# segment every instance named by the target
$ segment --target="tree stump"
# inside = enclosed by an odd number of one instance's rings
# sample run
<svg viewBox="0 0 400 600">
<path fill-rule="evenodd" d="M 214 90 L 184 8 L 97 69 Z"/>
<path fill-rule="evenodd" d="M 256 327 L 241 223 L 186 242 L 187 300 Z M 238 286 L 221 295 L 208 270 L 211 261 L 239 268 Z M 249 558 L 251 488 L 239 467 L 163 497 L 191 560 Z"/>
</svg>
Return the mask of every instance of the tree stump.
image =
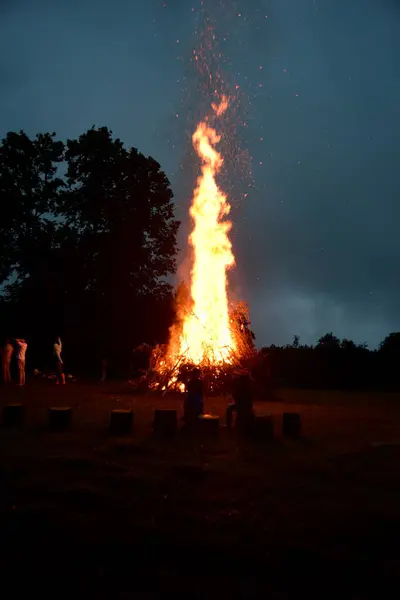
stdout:
<svg viewBox="0 0 400 600">
<path fill-rule="evenodd" d="M 274 419 L 273 415 L 266 415 L 262 416 L 255 416 L 253 421 L 252 430 L 253 437 L 257 440 L 266 442 L 274 440 Z"/>
<path fill-rule="evenodd" d="M 175 434 L 177 430 L 177 411 L 168 409 L 169 410 L 156 409 L 154 413 L 153 430 L 155 434 L 162 437 L 165 436 L 171 436 Z"/>
<path fill-rule="evenodd" d="M 55 431 L 65 431 L 71 427 L 72 417 L 72 407 L 49 407 L 49 426 L 50 430 Z"/>
<path fill-rule="evenodd" d="M 110 414 L 110 424 L 109 429 L 110 433 L 117 435 L 123 435 L 128 434 L 132 431 L 133 423 L 133 411 L 129 409 L 113 409 Z"/>
<path fill-rule="evenodd" d="M 207 414 L 203 414 L 198 417 L 197 424 L 197 429 L 199 433 L 207 435 L 214 435 L 218 434 L 219 428 L 219 417 L 215 415 Z"/>
<path fill-rule="evenodd" d="M 282 433 L 284 437 L 288 437 L 296 439 L 301 437 L 301 421 L 299 413 L 283 413 L 282 426 Z"/>
<path fill-rule="evenodd" d="M 3 422 L 4 426 L 9 427 L 15 427 L 20 426 L 23 424 L 25 413 L 25 408 L 23 404 L 9 404 L 4 406 L 3 411 Z"/>
</svg>

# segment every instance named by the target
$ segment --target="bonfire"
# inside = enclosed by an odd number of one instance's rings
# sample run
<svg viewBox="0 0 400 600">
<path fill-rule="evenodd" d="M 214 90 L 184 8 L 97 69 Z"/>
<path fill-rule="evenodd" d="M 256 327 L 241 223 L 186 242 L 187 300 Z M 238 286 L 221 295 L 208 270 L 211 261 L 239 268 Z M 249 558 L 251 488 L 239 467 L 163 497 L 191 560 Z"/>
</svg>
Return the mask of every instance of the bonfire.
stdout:
<svg viewBox="0 0 400 600">
<path fill-rule="evenodd" d="M 223 158 L 216 148 L 221 138 L 216 129 L 210 126 L 209 119 L 199 123 L 192 137 L 193 145 L 201 162 L 201 171 L 193 197 L 190 214 L 194 225 L 188 240 L 192 251 L 192 266 L 189 287 L 183 283 L 178 287 L 176 295 L 176 307 L 177 319 L 170 331 L 170 341 L 166 347 L 157 347 L 153 352 L 151 360 L 151 380 L 149 384 L 152 389 L 184 391 L 188 375 L 195 366 L 200 368 L 208 385 L 208 390 L 217 393 L 225 388 L 233 369 L 239 367 L 254 351 L 253 337 L 250 331 L 247 305 L 243 302 L 229 303 L 227 271 L 236 264 L 229 235 L 233 224 L 227 218 L 231 207 L 226 196 L 217 184 L 216 178 L 223 164 Z M 229 105 L 229 98 L 223 95 L 219 103 L 212 103 L 213 116 L 216 120 L 223 116 Z"/>
</svg>

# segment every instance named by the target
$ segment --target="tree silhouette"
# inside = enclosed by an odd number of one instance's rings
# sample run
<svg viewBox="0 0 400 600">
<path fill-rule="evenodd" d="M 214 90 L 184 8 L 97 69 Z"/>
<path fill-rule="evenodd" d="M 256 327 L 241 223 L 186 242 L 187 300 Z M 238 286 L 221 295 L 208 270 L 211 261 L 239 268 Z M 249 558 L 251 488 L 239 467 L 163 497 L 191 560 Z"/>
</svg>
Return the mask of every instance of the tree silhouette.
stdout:
<svg viewBox="0 0 400 600">
<path fill-rule="evenodd" d="M 33 273 L 36 261 L 42 252 L 44 247 L 50 244 L 55 229 L 50 217 L 54 214 L 57 195 L 64 182 L 57 175 L 57 168 L 63 157 L 64 143 L 55 140 L 55 133 L 38 134 L 32 141 L 23 131 L 19 133 L 10 132 L 2 141 L 0 148 L 0 283 L 6 281 L 14 271 L 19 280 Z"/>
<path fill-rule="evenodd" d="M 357 349 L 357 346 L 354 341 L 353 341 L 346 338 L 342 339 L 340 343 L 340 347 L 342 350 L 349 351 L 353 351 Z"/>
<path fill-rule="evenodd" d="M 146 339 L 153 341 L 167 332 L 171 313 L 171 287 L 166 278 L 175 271 L 176 235 L 179 225 L 174 216 L 173 195 L 167 178 L 156 161 L 143 155 L 133 148 L 126 150 L 107 128 L 90 130 L 75 140 L 68 140 L 65 152 L 62 142 L 55 142 L 52 135 L 39 135 L 32 141 L 24 134 L 8 134 L 1 148 L 0 178 L 1 240 L 1 277 L 4 282 L 13 272 L 17 274 L 5 289 L 3 305 L 9 317 L 9 327 L 14 328 L 13 322 L 37 339 L 64 332 L 78 353 L 84 339 L 89 339 L 100 356 L 115 354 L 115 360 L 121 362 L 135 344 Z M 63 157 L 67 164 L 65 181 L 57 177 L 57 170 Z"/>
<path fill-rule="evenodd" d="M 340 348 L 340 339 L 335 336 L 334 336 L 332 332 L 330 332 L 319 338 L 317 345 L 317 347 L 321 348 L 330 349 L 336 349 Z"/>
<path fill-rule="evenodd" d="M 292 345 L 293 348 L 299 348 L 300 344 L 300 337 L 298 335 L 294 335 Z"/>
<path fill-rule="evenodd" d="M 77 140 L 68 140 L 66 158 L 68 162 L 67 174 L 69 189 L 61 195 L 60 208 L 68 224 L 80 232 L 82 243 L 82 250 L 85 254 L 88 277 L 88 286 L 106 295 L 117 294 L 121 287 L 127 286 L 135 289 L 135 294 L 144 296 L 169 292 L 170 288 L 162 279 L 175 271 L 176 246 L 175 241 L 179 223 L 175 220 L 172 201 L 173 196 L 169 182 L 156 161 L 141 154 L 134 147 L 127 151 L 119 139 L 113 140 L 111 132 L 106 128 L 89 130 Z"/>
<path fill-rule="evenodd" d="M 152 326 L 157 320 L 152 313 L 156 310 L 160 316 L 160 302 L 165 301 L 165 306 L 169 305 L 171 289 L 165 278 L 175 272 L 176 236 L 179 224 L 174 218 L 172 199 L 173 195 L 168 180 L 154 159 L 146 157 L 133 148 L 126 150 L 120 140 L 112 138 L 112 133 L 106 128 L 89 130 L 77 140 L 68 140 L 66 153 L 68 188 L 60 197 L 60 208 L 70 227 L 79 232 L 79 255 L 83 261 L 86 284 L 87 298 L 96 313 L 96 322 L 106 324 L 108 332 L 104 342 L 107 346 L 120 349 L 121 353 L 127 355 L 129 346 L 149 337 L 153 338 L 157 335 Z M 121 342 L 121 331 L 127 335 Z"/>
<path fill-rule="evenodd" d="M 392 332 L 381 342 L 380 346 L 380 350 L 385 353 L 389 352 L 395 354 L 400 354 L 400 332 Z"/>
</svg>

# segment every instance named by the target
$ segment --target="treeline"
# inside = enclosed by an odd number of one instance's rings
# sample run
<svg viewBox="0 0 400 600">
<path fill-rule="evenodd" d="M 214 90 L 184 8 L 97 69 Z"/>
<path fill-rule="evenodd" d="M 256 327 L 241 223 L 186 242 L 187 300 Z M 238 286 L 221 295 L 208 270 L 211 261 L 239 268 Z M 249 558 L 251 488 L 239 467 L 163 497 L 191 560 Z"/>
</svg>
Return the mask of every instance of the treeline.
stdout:
<svg viewBox="0 0 400 600">
<path fill-rule="evenodd" d="M 143 341 L 165 342 L 172 317 L 172 291 L 167 279 L 176 269 L 176 236 L 179 225 L 174 215 L 173 196 L 169 181 L 157 161 L 133 148 L 128 149 L 106 128 L 92 128 L 78 138 L 63 143 L 52 133 L 39 134 L 32 140 L 24 132 L 7 134 L 0 147 L 0 337 L 26 337 L 30 346 L 27 357 L 33 367 L 43 368 L 50 357 L 55 336 L 62 336 L 70 368 L 88 372 L 97 370 L 102 358 L 108 358 L 117 370 L 125 370 L 133 347 Z"/>
<path fill-rule="evenodd" d="M 292 344 L 284 347 L 269 346 L 269 354 L 272 376 L 275 385 L 281 386 L 316 389 L 371 390 L 375 389 L 392 391 L 400 389 L 400 332 L 393 332 L 382 341 L 378 350 L 370 350 L 365 344 L 357 345 L 353 341 L 346 339 L 341 340 L 330 333 L 320 338 L 315 346 L 301 345 L 297 335 Z"/>
</svg>

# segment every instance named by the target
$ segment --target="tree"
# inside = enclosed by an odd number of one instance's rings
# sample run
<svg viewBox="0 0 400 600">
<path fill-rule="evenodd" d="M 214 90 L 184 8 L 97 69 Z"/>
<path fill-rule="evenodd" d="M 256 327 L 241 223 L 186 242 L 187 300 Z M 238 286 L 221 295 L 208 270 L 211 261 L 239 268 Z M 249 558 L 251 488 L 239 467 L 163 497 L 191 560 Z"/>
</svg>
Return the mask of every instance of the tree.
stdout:
<svg viewBox="0 0 400 600">
<path fill-rule="evenodd" d="M 174 217 L 173 195 L 167 177 L 153 158 L 145 156 L 133 148 L 126 150 L 119 139 L 113 139 L 112 134 L 107 128 L 89 130 L 77 140 L 68 140 L 66 155 L 68 166 L 67 174 L 68 188 L 60 197 L 59 207 L 69 226 L 79 233 L 78 253 L 81 258 L 86 282 L 86 298 L 93 305 L 97 323 L 102 323 L 107 330 L 102 332 L 107 346 L 118 347 L 126 355 L 129 347 L 149 337 L 154 338 L 157 333 L 152 326 L 155 309 L 158 319 L 165 308 L 165 315 L 170 315 L 171 287 L 165 278 L 176 270 L 176 236 L 179 224 Z"/>
<path fill-rule="evenodd" d="M 21 335 L 30 335 L 32 339 L 48 339 L 43 342 L 48 353 L 49 337 L 58 334 L 65 335 L 69 342 L 65 345 L 76 358 L 80 350 L 86 364 L 87 357 L 82 340 L 90 339 L 96 360 L 120 352 L 126 357 L 133 346 L 144 339 L 155 341 L 167 334 L 172 315 L 172 296 L 167 277 L 175 271 L 176 235 L 179 224 L 175 219 L 170 184 L 157 162 L 132 148 L 128 150 L 106 128 L 90 130 L 75 140 L 68 140 L 66 152 L 63 143 L 54 141 L 54 134 L 39 135 L 32 141 L 22 132 L 8 134 L 0 149 L 0 275 L 3 282 L 9 280 L 2 298 L 3 313 L 7 314 L 11 334 L 17 326 Z M 67 162 L 66 176 L 63 181 L 57 174 L 61 159 Z"/>
<path fill-rule="evenodd" d="M 380 347 L 380 351 L 387 353 L 396 354 L 400 354 L 400 332 L 392 332 L 381 342 Z"/>
<path fill-rule="evenodd" d="M 346 338 L 344 338 L 340 343 L 340 347 L 342 350 L 349 351 L 353 351 L 357 349 L 357 346 L 353 340 L 350 340 Z"/>
<path fill-rule="evenodd" d="M 298 335 L 294 335 L 292 345 L 293 348 L 299 348 L 300 344 L 300 337 Z"/>
<path fill-rule="evenodd" d="M 174 218 L 172 199 L 173 195 L 168 180 L 154 159 L 146 157 L 133 148 L 127 151 L 119 139 L 113 140 L 111 132 L 106 128 L 89 130 L 77 140 L 69 140 L 67 144 L 68 178 L 69 189 L 61 196 L 61 210 L 66 217 L 68 224 L 78 229 L 84 242 L 86 255 L 93 270 L 90 274 L 90 284 L 107 294 L 112 284 L 119 286 L 121 276 L 140 294 L 146 295 L 170 289 L 163 280 L 168 274 L 175 272 L 176 236 L 179 224 Z"/>
<path fill-rule="evenodd" d="M 336 349 L 340 348 L 340 339 L 335 336 L 334 336 L 332 332 L 330 332 L 319 338 L 317 345 L 318 348 L 332 349 Z"/>
<path fill-rule="evenodd" d="M 9 132 L 0 147 L 0 283 L 6 281 L 14 271 L 19 280 L 31 274 L 37 259 L 43 251 L 43 247 L 52 243 L 51 239 L 54 232 L 54 226 L 51 220 L 59 191 L 63 184 L 62 180 L 57 176 L 57 168 L 63 157 L 64 143 L 55 140 L 55 133 L 38 134 L 32 141 L 23 131 L 17 133 Z"/>
</svg>

